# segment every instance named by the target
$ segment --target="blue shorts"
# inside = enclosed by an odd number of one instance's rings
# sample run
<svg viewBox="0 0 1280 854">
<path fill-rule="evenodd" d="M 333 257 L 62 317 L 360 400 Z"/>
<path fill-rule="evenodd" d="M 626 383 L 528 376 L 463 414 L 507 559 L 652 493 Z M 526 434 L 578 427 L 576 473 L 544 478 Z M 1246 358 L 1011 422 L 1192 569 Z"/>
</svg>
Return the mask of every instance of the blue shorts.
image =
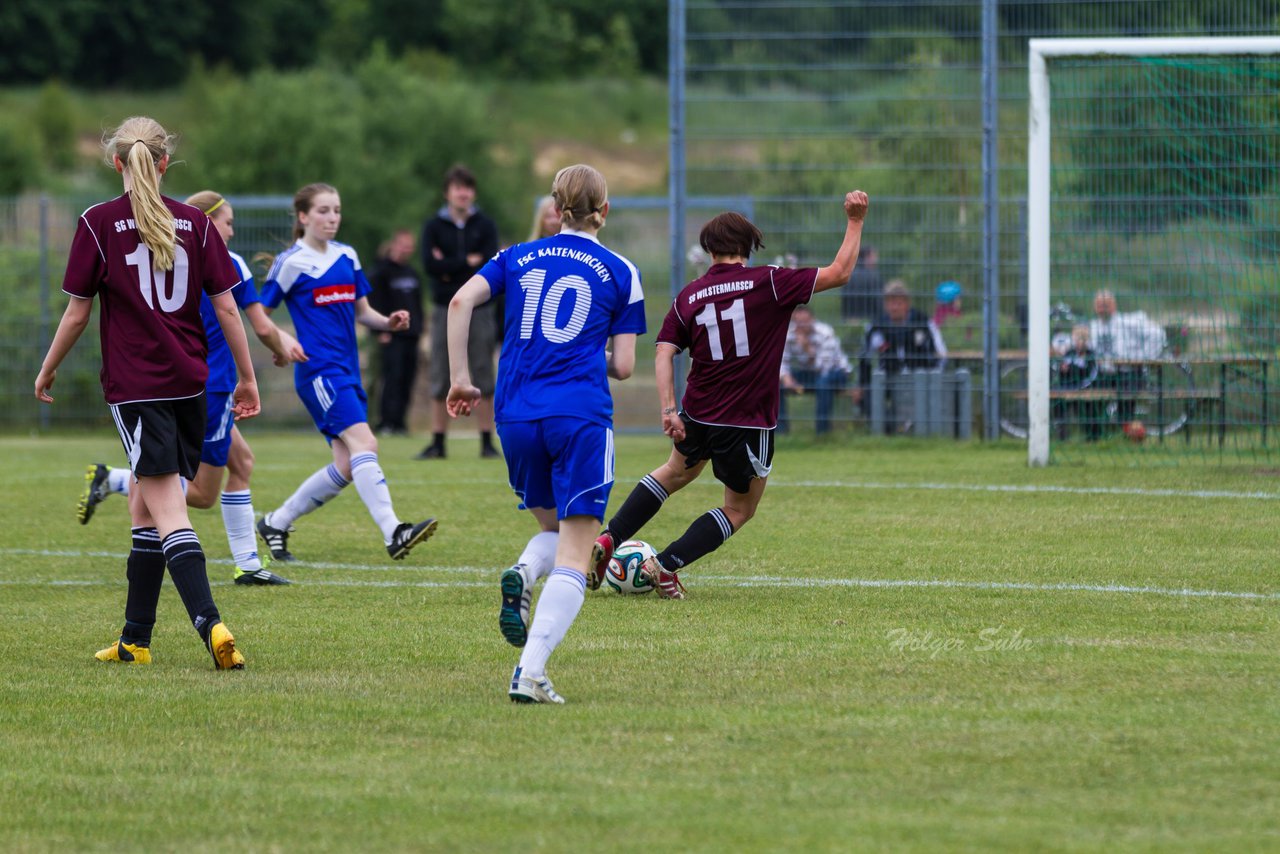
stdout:
<svg viewBox="0 0 1280 854">
<path fill-rule="evenodd" d="M 318 374 L 308 382 L 295 384 L 296 391 L 317 427 L 330 443 L 346 429 L 356 424 L 368 422 L 367 397 L 359 380 L 343 376 L 334 378 Z"/>
<path fill-rule="evenodd" d="M 233 396 L 232 392 L 216 392 L 206 391 L 207 404 L 205 433 L 200 458 L 201 463 L 217 467 L 226 467 L 232 439 L 232 429 L 234 425 L 234 417 L 232 412 Z"/>
<path fill-rule="evenodd" d="M 521 500 L 520 509 L 556 507 L 558 519 L 581 515 L 603 520 L 614 477 L 613 430 L 597 423 L 574 417 L 561 416 L 534 421 L 499 423 L 497 427 L 512 489 Z"/>
</svg>

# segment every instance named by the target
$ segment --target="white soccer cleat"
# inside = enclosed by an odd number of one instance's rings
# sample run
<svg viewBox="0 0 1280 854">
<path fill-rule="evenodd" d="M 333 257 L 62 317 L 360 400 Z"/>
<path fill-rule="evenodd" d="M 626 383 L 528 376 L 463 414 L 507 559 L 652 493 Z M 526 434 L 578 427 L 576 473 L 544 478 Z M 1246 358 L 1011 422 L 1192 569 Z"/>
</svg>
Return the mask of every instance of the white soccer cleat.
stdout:
<svg viewBox="0 0 1280 854">
<path fill-rule="evenodd" d="M 522 675 L 522 668 L 517 666 L 512 676 L 509 695 L 512 702 L 524 704 L 543 703 L 564 704 L 565 700 L 557 693 L 549 679 L 545 676 L 535 678 Z"/>
</svg>

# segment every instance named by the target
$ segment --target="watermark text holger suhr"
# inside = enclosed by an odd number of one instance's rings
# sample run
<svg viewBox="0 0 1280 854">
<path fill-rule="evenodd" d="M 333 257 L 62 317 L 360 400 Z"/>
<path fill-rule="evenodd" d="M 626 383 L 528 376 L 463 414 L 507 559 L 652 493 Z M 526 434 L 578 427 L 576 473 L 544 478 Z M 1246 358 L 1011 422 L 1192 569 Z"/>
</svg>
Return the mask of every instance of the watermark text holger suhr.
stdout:
<svg viewBox="0 0 1280 854">
<path fill-rule="evenodd" d="M 985 627 L 972 636 L 934 634 L 932 630 L 914 630 L 902 627 L 890 629 L 885 635 L 891 649 L 905 655 L 909 654 L 926 655 L 932 660 L 945 653 L 969 652 L 980 653 L 1003 653 L 1029 650 L 1036 643 L 1032 639 L 1023 637 L 1022 628 L 1010 631 L 1001 625 L 994 627 Z"/>
</svg>

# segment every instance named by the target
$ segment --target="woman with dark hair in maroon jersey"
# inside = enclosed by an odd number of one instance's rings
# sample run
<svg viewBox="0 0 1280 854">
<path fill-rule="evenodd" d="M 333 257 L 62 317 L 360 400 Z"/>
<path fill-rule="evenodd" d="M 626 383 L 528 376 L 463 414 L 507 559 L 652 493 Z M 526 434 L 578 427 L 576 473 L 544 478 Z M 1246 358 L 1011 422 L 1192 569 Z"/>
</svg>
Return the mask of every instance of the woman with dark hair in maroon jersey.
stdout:
<svg viewBox="0 0 1280 854">
<path fill-rule="evenodd" d="M 200 292 L 209 294 L 238 369 L 233 408 L 237 420 L 259 414 L 259 398 L 245 334 L 231 290 L 240 280 L 217 230 L 201 210 L 160 195 L 159 182 L 169 164 L 173 138 L 152 118 L 127 118 L 105 144 L 107 161 L 123 178 L 124 194 L 83 212 L 73 239 L 63 289 L 71 298 L 34 385 L 37 399 L 49 404 L 58 367 L 88 325 L 94 295 L 99 296 L 103 389 L 137 484 L 129 496 L 133 541 L 127 564 L 128 591 L 124 627 L 118 641 L 95 654 L 99 660 L 136 664 L 151 663 L 150 644 L 166 564 L 192 621 L 218 669 L 242 669 L 245 661 L 214 603 L 207 578 L 204 553 L 189 520 L 180 478 L 195 478 L 205 431 L 206 342 L 200 312 Z"/>
</svg>

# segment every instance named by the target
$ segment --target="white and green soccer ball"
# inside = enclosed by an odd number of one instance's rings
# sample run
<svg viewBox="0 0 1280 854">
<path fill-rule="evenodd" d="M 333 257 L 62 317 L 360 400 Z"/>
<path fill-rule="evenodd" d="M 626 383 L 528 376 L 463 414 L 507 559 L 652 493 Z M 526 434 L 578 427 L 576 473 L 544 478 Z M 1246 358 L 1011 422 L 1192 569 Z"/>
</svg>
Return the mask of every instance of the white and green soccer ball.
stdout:
<svg viewBox="0 0 1280 854">
<path fill-rule="evenodd" d="M 629 540 L 617 546 L 605 572 L 604 581 L 614 591 L 621 594 L 644 594 L 653 590 L 654 586 L 641 572 L 641 567 L 644 561 L 657 555 L 655 549 L 646 542 L 638 540 Z"/>
</svg>

